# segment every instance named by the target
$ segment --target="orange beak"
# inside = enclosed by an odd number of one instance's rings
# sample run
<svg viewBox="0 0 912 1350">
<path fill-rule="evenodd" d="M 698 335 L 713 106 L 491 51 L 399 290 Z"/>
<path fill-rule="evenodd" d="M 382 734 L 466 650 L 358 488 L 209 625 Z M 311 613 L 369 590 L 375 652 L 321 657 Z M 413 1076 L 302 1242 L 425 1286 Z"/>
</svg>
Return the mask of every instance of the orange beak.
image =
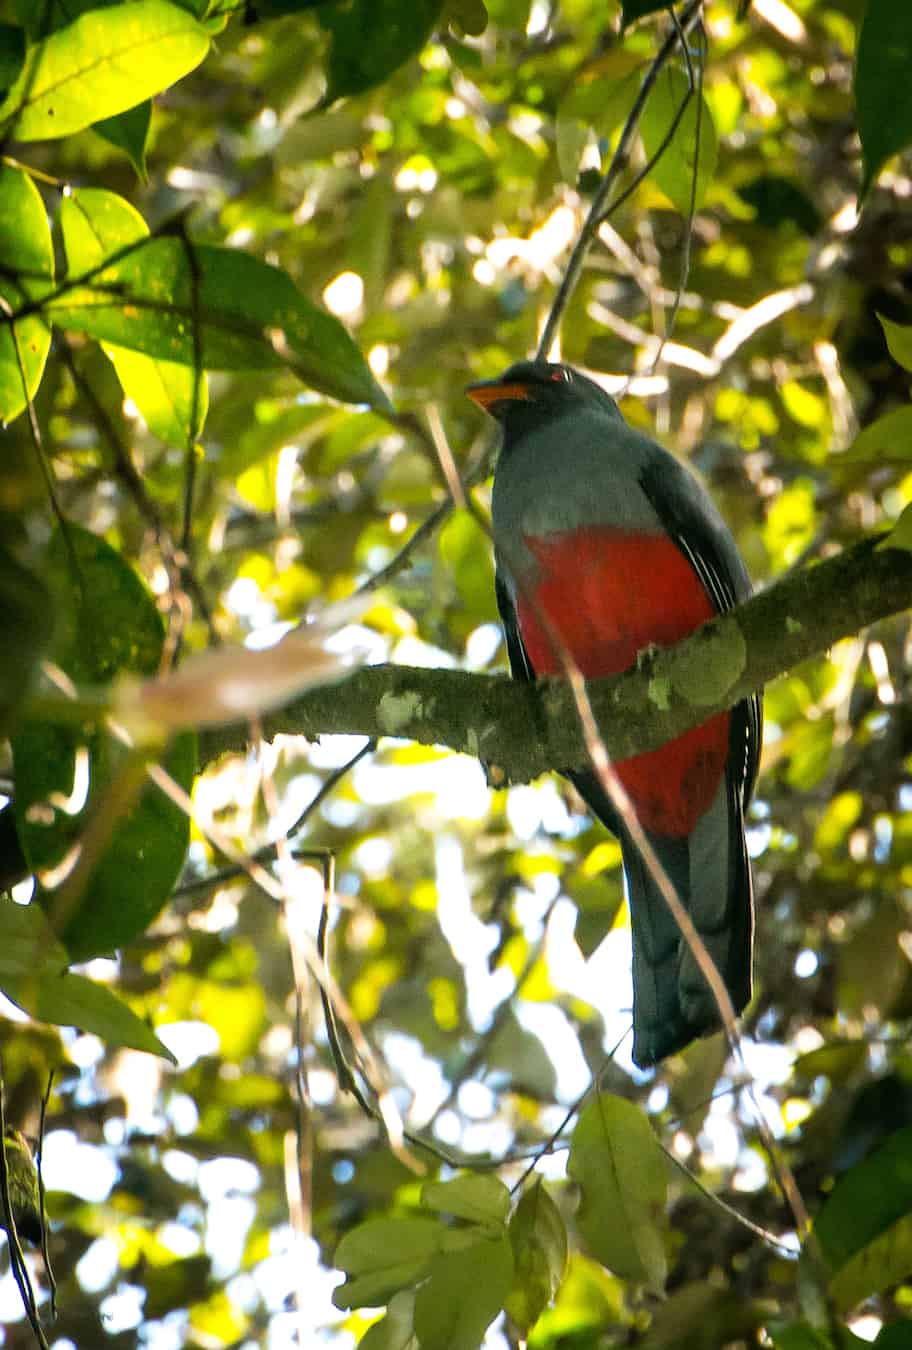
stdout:
<svg viewBox="0 0 912 1350">
<path fill-rule="evenodd" d="M 483 409 L 488 410 L 494 403 L 513 400 L 523 400 L 530 401 L 531 397 L 528 385 L 520 383 L 505 384 L 498 381 L 485 381 L 468 386 L 465 391 L 468 397 Z"/>
</svg>

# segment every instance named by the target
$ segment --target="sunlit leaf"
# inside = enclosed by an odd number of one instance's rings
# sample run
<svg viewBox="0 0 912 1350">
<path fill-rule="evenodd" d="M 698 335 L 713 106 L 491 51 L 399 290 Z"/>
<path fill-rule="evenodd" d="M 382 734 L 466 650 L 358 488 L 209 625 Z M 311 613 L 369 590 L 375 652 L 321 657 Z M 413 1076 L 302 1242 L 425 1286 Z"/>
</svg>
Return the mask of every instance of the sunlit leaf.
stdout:
<svg viewBox="0 0 912 1350">
<path fill-rule="evenodd" d="M 54 275 L 52 240 L 45 210 L 40 194 L 29 176 L 20 169 L 0 163 L 0 297 L 14 314 L 31 300 L 39 299 L 49 291 Z M 0 421 L 9 421 L 20 413 L 35 393 L 41 379 L 50 345 L 50 329 L 40 314 L 32 314 L 0 327 Z"/>
<path fill-rule="evenodd" d="M 196 372 L 190 367 L 107 343 L 104 348 L 115 368 L 125 395 L 135 403 L 151 431 L 169 444 L 184 448 L 201 434 L 208 405 L 208 387 L 204 371 Z M 73 189 L 61 204 L 60 220 L 70 273 L 84 273 L 100 265 L 106 257 L 149 236 L 147 224 L 132 205 L 116 194 L 99 189 Z"/>
<path fill-rule="evenodd" d="M 209 46 L 209 36 L 186 10 L 165 0 L 136 0 L 114 9 L 92 10 L 28 48 L 22 69 L 0 109 L 0 128 L 8 135 L 24 141 L 63 137 L 128 109 L 171 85 L 203 61 Z"/>
<path fill-rule="evenodd" d="M 649 174 L 683 215 L 701 206 L 714 172 L 717 156 L 717 138 L 711 113 L 707 104 L 697 90 L 691 94 L 687 76 L 673 67 L 666 67 L 661 72 L 647 100 L 640 124 L 640 130 L 647 157 L 659 156 Z"/>
<path fill-rule="evenodd" d="M 212 370 L 269 369 L 287 365 L 307 384 L 344 401 L 370 403 L 383 409 L 390 405 L 352 339 L 339 321 L 304 298 L 286 273 L 236 250 L 195 244 L 181 238 L 161 237 L 139 242 L 81 286 L 63 292 L 48 308 L 55 324 L 162 359 Z"/>
<path fill-rule="evenodd" d="M 669 8 L 671 0 L 622 0 L 622 26 L 625 27 L 636 20 L 640 18 Z"/>
</svg>

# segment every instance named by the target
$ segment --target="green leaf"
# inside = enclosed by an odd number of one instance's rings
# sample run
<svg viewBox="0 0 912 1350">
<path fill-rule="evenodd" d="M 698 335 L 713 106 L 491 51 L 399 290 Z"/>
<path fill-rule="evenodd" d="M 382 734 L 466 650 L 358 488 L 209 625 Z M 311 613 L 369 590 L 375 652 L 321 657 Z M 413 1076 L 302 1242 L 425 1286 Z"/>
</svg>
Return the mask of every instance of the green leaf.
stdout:
<svg viewBox="0 0 912 1350">
<path fill-rule="evenodd" d="M 154 357 L 193 366 L 197 355 L 194 332 L 198 338 L 200 365 L 209 370 L 271 369 L 286 365 L 308 385 L 343 401 L 389 408 L 389 403 L 351 337 L 339 321 L 302 297 L 286 273 L 233 249 L 195 245 L 181 238 L 161 237 L 142 241 L 92 277 L 89 284 L 60 292 L 48 309 L 57 324 Z"/>
<path fill-rule="evenodd" d="M 884 414 L 862 429 L 849 448 L 833 462 L 835 468 L 847 463 L 872 461 L 878 463 L 888 462 L 907 464 L 912 458 L 912 406 L 899 408 Z M 901 348 L 904 342 L 908 343 L 909 353 L 912 357 L 912 327 L 902 330 L 897 345 Z M 885 324 L 890 321 L 880 320 Z"/>
<path fill-rule="evenodd" d="M 617 126 L 627 117 L 640 90 L 642 55 L 617 47 L 600 58 L 593 74 L 587 79 L 581 78 L 562 101 L 558 109 L 555 131 L 555 142 L 561 174 L 570 183 L 576 183 L 580 155 L 589 137 L 590 127 L 599 137 L 608 138 Z"/>
<path fill-rule="evenodd" d="M 650 1125 L 640 1108 L 620 1097 L 601 1095 L 584 1109 L 574 1130 L 567 1172 L 581 1187 L 581 1201 L 577 1221 L 593 1255 L 619 1276 L 643 1282 L 657 1292 L 662 1290 L 666 1275 L 665 1232 L 666 1165 Z"/>
<path fill-rule="evenodd" d="M 174 1062 L 174 1057 L 135 1013 L 106 987 L 66 971 L 68 956 L 63 944 L 56 938 L 40 905 L 36 903 L 21 905 L 0 895 L 0 931 L 4 935 L 0 953 L 0 988 L 11 1000 L 37 1020 L 63 1025 L 72 1025 L 98 1035 L 111 1045 L 121 1045 L 160 1055 Z"/>
<path fill-rule="evenodd" d="M 663 10 L 670 8 L 671 0 L 622 0 L 622 30 L 638 19 Z"/>
<path fill-rule="evenodd" d="M 889 0 L 868 0 L 858 42 L 854 88 L 857 124 L 862 146 L 864 168 L 861 195 L 865 195 L 885 161 L 912 143 L 912 81 L 908 78 L 912 64 L 912 6 Z"/>
<path fill-rule="evenodd" d="M 124 394 L 135 403 L 150 430 L 168 444 L 184 448 L 200 436 L 208 407 L 208 387 L 204 371 L 195 372 L 192 367 L 153 357 L 109 343 L 104 348 L 116 371 Z M 60 219 L 69 268 L 82 274 L 98 266 L 111 254 L 149 236 L 148 227 L 139 212 L 128 202 L 116 194 L 102 189 L 76 189 L 65 198 L 61 206 Z"/>
<path fill-rule="evenodd" d="M 4 653 L 4 659 L 0 666 L 0 736 L 7 736 L 12 729 L 18 710 L 35 674 L 39 658 L 50 639 L 52 628 L 52 612 L 49 594 L 39 578 L 21 564 L 0 538 L 0 648 Z"/>
<path fill-rule="evenodd" d="M 775 1350 L 837 1350 L 829 1336 L 804 1322 L 785 1325 L 767 1324 L 767 1329 L 771 1337 Z M 870 1342 L 863 1341 L 844 1327 L 840 1327 L 840 1337 L 838 1350 L 863 1350 Z"/>
<path fill-rule="evenodd" d="M 140 178 L 146 180 L 146 151 L 151 120 L 152 105 L 149 99 L 111 118 L 107 118 L 94 124 L 93 130 L 115 146 L 125 152 Z"/>
<path fill-rule="evenodd" d="M 912 551 L 912 503 L 906 505 L 887 536 L 878 543 L 877 548 L 886 548 L 903 549 L 907 551 Z"/>
<path fill-rule="evenodd" d="M 326 106 L 340 98 L 365 91 L 384 81 L 403 64 L 422 49 L 435 26 L 443 5 L 443 0 L 351 0 L 345 4 L 327 4 L 320 7 L 319 21 L 332 38 L 327 75 L 328 87 L 321 106 Z"/>
<path fill-rule="evenodd" d="M 856 1254 L 837 1273 L 830 1283 L 830 1293 L 838 1308 L 846 1312 L 867 1298 L 905 1279 L 912 1271 L 912 1214 L 907 1214 Z"/>
<path fill-rule="evenodd" d="M 414 1313 L 415 1295 L 410 1289 L 394 1294 L 389 1303 L 386 1316 L 372 1325 L 358 1343 L 358 1350 L 414 1350 Z"/>
<path fill-rule="evenodd" d="M 0 949 L 0 987 L 5 989 L 8 982 L 31 976 L 37 972 L 62 974 L 67 965 L 67 953 L 61 942 L 52 933 L 45 915 L 39 904 L 19 905 L 6 896 L 0 896 L 0 930 L 4 936 Z"/>
<path fill-rule="evenodd" d="M 545 1308 L 556 1296 L 564 1277 L 568 1260 L 568 1241 L 566 1227 L 560 1212 L 539 1177 L 524 1193 L 510 1222 L 509 1232 L 514 1258 L 514 1283 L 506 1302 L 506 1311 L 525 1337 Z"/>
<path fill-rule="evenodd" d="M 446 1231 L 437 1219 L 418 1217 L 412 1218 L 372 1220 L 360 1225 L 343 1237 L 336 1250 L 334 1263 L 346 1273 L 346 1282 L 333 1292 L 333 1304 L 339 1308 L 381 1305 L 395 1292 L 414 1283 L 423 1276 Z"/>
<path fill-rule="evenodd" d="M 646 102 L 640 125 L 640 131 L 647 157 L 660 156 L 649 172 L 651 177 L 683 215 L 701 206 L 713 174 L 717 157 L 717 140 L 714 123 L 707 103 L 696 91 L 691 95 L 668 143 L 663 145 L 688 94 L 688 78 L 677 69 L 666 67 L 661 72 Z"/>
<path fill-rule="evenodd" d="M 92 10 L 27 49 L 21 72 L 0 108 L 0 127 L 7 136 L 22 141 L 49 139 L 65 136 L 131 108 L 168 87 L 199 65 L 209 49 L 209 35 L 186 10 L 165 0 L 136 0 L 116 8 Z"/>
<path fill-rule="evenodd" d="M 868 1045 L 862 1040 L 841 1042 L 833 1041 L 796 1058 L 793 1065 L 794 1076 L 810 1081 L 819 1076 L 826 1076 L 835 1082 L 844 1082 L 854 1074 L 864 1063 L 868 1054 Z"/>
<path fill-rule="evenodd" d="M 70 620 L 68 631 L 61 633 L 53 658 L 78 686 L 105 685 L 121 670 L 149 676 L 157 670 L 165 634 L 156 604 L 133 569 L 102 540 L 73 524 L 52 538 L 49 554 L 52 587 L 59 615 Z M 101 855 L 71 913 L 57 912 L 57 891 L 42 888 L 40 899 L 74 961 L 110 951 L 140 935 L 163 907 L 184 860 L 189 830 L 186 815 L 149 783 L 106 829 Z M 52 725 L 44 719 L 25 722 L 13 739 L 16 780 L 16 825 L 25 855 L 34 871 L 57 868 L 96 820 L 97 812 L 111 811 L 110 791 L 120 785 L 128 754 L 105 730 Z M 192 783 L 195 767 L 195 738 L 176 737 L 162 761 L 166 769 L 187 791 Z M 87 752 L 88 784 L 83 800 L 69 803 Z"/>
<path fill-rule="evenodd" d="M 510 1192 L 497 1177 L 481 1174 L 467 1174 L 445 1182 L 431 1181 L 423 1186 L 421 1194 L 422 1203 L 426 1208 L 476 1223 L 499 1227 L 504 1224 L 510 1209 Z"/>
<path fill-rule="evenodd" d="M 175 1058 L 146 1024 L 111 990 L 80 975 L 67 972 L 58 973 L 44 971 L 37 973 L 3 981 L 3 990 L 10 999 L 36 1020 L 59 1025 L 74 1026 L 84 1032 L 95 1034 L 110 1045 L 130 1048 L 157 1055 L 175 1063 Z"/>
<path fill-rule="evenodd" d="M 40 298 L 50 290 L 54 274 L 53 249 L 49 224 L 42 199 L 30 177 L 19 169 L 0 163 L 0 296 L 14 313 L 30 300 Z M 8 421 L 17 416 L 35 394 L 43 373 L 51 339 L 49 327 L 41 315 L 35 314 L 15 321 L 12 325 L 0 324 L 0 420 Z"/>
<path fill-rule="evenodd" d="M 3 23 L 0 26 L 0 94 L 5 95 L 6 91 L 16 79 L 21 69 L 25 51 L 25 35 L 21 27 Z"/>
<path fill-rule="evenodd" d="M 878 313 L 878 317 L 884 332 L 890 353 L 894 360 L 905 369 L 912 371 L 912 325 L 901 325 Z"/>
<path fill-rule="evenodd" d="M 487 1328 L 503 1307 L 511 1286 L 513 1275 L 513 1258 L 509 1237 L 504 1235 L 495 1239 L 484 1239 L 462 1250 L 442 1252 L 432 1258 L 429 1279 L 419 1287 L 416 1299 L 414 1325 L 421 1350 L 478 1350 Z"/>
<path fill-rule="evenodd" d="M 875 1350 L 907 1350 L 912 1340 L 912 1320 L 905 1318 L 883 1327 L 874 1344 Z"/>
<path fill-rule="evenodd" d="M 476 37 L 483 35 L 489 21 L 488 13 L 484 0 L 446 0 L 443 17 L 455 30 L 458 34 Z"/>
<path fill-rule="evenodd" d="M 827 1263 L 834 1272 L 833 1291 L 842 1307 L 877 1291 L 912 1272 L 912 1126 L 895 1133 L 878 1149 L 839 1180 L 816 1220 L 815 1230 Z"/>
</svg>

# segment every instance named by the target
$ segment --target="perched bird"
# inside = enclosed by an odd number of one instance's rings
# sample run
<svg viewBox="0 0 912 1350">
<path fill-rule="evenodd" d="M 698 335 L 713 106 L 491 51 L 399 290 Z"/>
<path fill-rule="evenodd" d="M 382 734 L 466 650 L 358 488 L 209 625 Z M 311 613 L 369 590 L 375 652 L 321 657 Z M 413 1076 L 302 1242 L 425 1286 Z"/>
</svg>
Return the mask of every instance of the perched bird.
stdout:
<svg viewBox="0 0 912 1350">
<path fill-rule="evenodd" d="M 537 361 L 514 364 L 498 379 L 469 386 L 467 394 L 501 424 L 504 434 L 492 491 L 497 593 L 513 675 L 521 680 L 562 671 L 555 633 L 588 679 L 629 669 L 642 648 L 671 645 L 717 613 L 731 608 L 750 594 L 750 580 L 730 533 L 699 481 L 659 445 L 628 426 L 614 402 L 596 383 L 567 366 Z M 737 1013 L 750 998 L 753 918 L 752 885 L 744 832 L 744 813 L 757 774 L 762 717 L 759 697 L 752 697 L 663 746 L 614 765 L 649 839 L 724 979 Z M 594 772 L 567 773 L 595 814 L 621 839 L 633 936 L 634 1060 L 641 1068 L 652 1065 L 720 1025 L 715 1000 L 678 930 L 665 901 Z"/>
<path fill-rule="evenodd" d="M 4 1142 L 11 1209 L 18 1234 L 36 1246 L 41 1246 L 43 1230 L 38 1174 L 28 1143 L 22 1133 L 13 1127 L 6 1127 Z M 0 1226 L 4 1226 L 2 1213 L 0 1213 Z"/>
</svg>

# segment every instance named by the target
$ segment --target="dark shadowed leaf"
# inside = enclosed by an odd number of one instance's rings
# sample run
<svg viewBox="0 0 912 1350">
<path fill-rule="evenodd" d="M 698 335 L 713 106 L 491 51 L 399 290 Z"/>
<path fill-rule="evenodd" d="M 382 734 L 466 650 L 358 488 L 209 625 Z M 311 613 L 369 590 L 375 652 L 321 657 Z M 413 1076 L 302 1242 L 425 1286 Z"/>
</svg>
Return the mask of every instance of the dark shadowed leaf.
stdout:
<svg viewBox="0 0 912 1350">
<path fill-rule="evenodd" d="M 3 22 L 0 26 L 0 95 L 5 96 L 7 90 L 17 77 L 21 68 L 25 50 L 23 29 Z"/>
<path fill-rule="evenodd" d="M 163 642 L 163 624 L 156 605 L 133 569 L 101 539 L 73 525 L 65 537 L 58 531 L 50 546 L 51 583 L 59 613 L 69 626 L 59 637 L 54 659 L 79 687 L 105 685 L 120 671 L 149 675 L 157 669 Z M 188 836 L 187 817 L 154 787 L 146 784 L 125 814 L 112 825 L 100 858 L 83 890 L 65 914 L 55 909 L 55 890 L 42 890 L 41 901 L 74 961 L 110 951 L 140 935 L 165 903 L 184 859 Z M 107 790 L 119 782 L 128 754 L 105 730 L 55 726 L 42 719 L 24 723 L 12 743 L 17 776 L 16 817 L 20 839 L 32 869 L 56 868 L 80 840 L 98 810 L 111 809 Z M 185 789 L 189 789 L 195 769 L 195 741 L 188 735 L 176 738 L 162 763 Z M 81 800 L 72 801 L 74 785 L 82 781 Z"/>
<path fill-rule="evenodd" d="M 95 123 L 93 129 L 112 144 L 123 150 L 140 177 L 146 179 L 146 151 L 151 120 L 152 103 L 149 99 L 115 116 Z"/>
<path fill-rule="evenodd" d="M 0 736 L 8 735 L 14 724 L 18 709 L 32 681 L 39 658 L 51 637 L 52 615 L 50 596 L 40 579 L 18 561 L 0 539 L 0 648 L 5 654 L 0 667 Z"/>
<path fill-rule="evenodd" d="M 837 1184 L 814 1224 L 826 1260 L 834 1274 L 830 1290 L 840 1307 L 847 1309 L 857 1302 L 906 1277 L 912 1268 L 912 1127 L 898 1131 L 866 1159 L 851 1169 Z"/>
<path fill-rule="evenodd" d="M 631 23 L 640 18 L 669 8 L 670 0 L 622 0 L 622 27 L 626 27 Z"/>
<path fill-rule="evenodd" d="M 319 16 L 321 24 L 332 36 L 327 76 L 328 86 L 323 103 L 328 104 L 342 97 L 362 92 L 382 82 L 424 46 L 442 10 L 442 0 L 349 0 L 344 4 L 328 3 L 320 7 Z"/>
<path fill-rule="evenodd" d="M 912 143 L 912 81 L 908 78 L 912 64 L 912 6 L 896 3 L 892 0 L 868 0 L 857 48 L 854 89 L 858 130 L 861 139 L 864 165 L 862 195 L 867 192 L 880 169 L 890 157 Z"/>
</svg>

